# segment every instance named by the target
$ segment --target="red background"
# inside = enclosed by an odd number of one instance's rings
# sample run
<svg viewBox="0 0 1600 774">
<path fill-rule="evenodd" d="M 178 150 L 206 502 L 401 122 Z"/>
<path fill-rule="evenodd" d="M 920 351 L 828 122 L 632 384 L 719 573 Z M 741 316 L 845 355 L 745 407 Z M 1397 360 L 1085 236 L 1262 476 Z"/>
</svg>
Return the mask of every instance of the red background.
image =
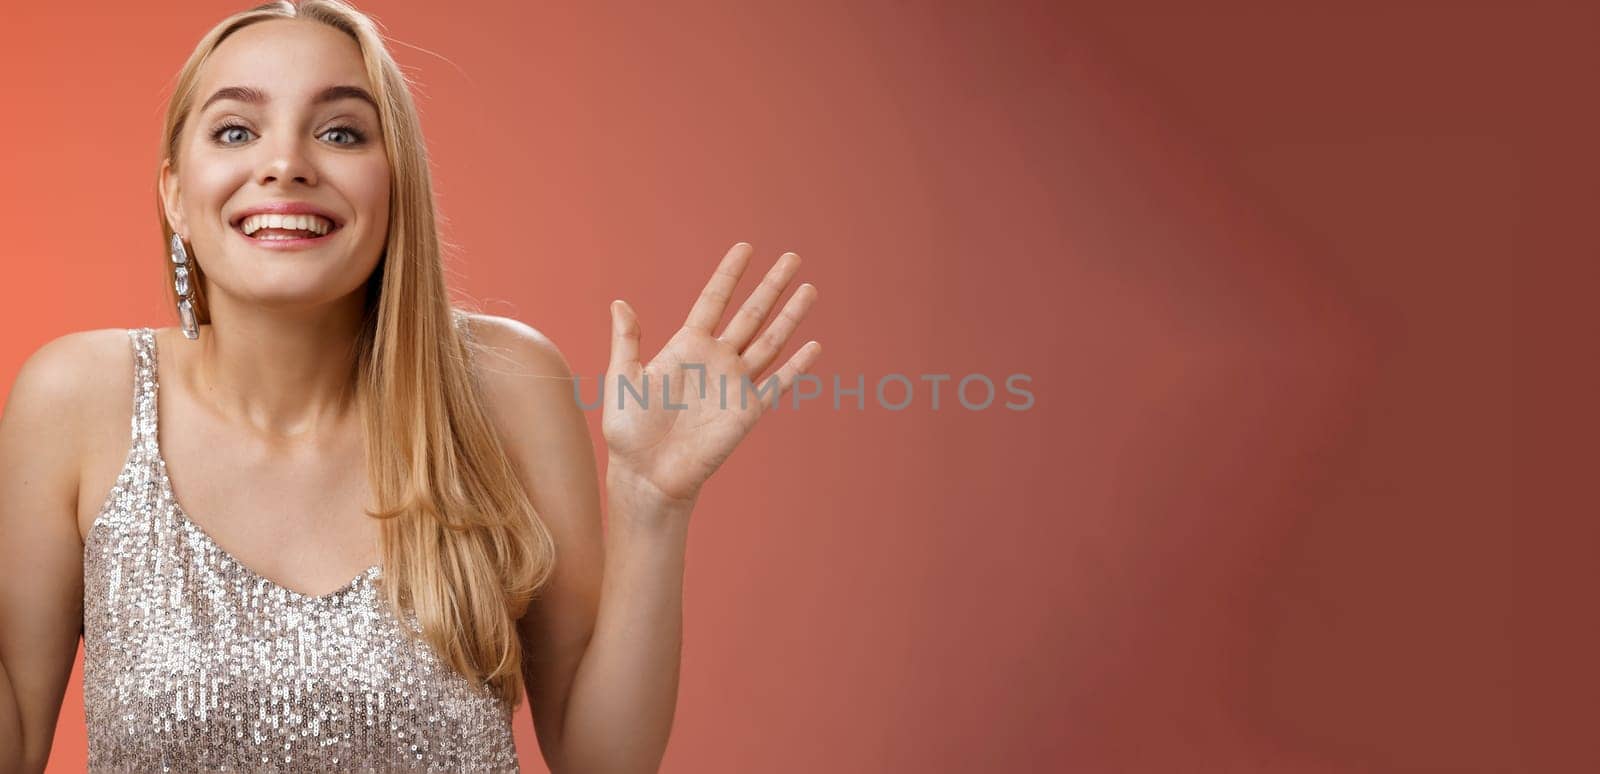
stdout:
<svg viewBox="0 0 1600 774">
<path fill-rule="evenodd" d="M 1594 360 L 1581 265 L 1592 261 L 1596 121 L 1594 15 L 1577 4 L 1036 2 L 584 4 L 371 2 L 418 87 L 459 292 L 544 330 L 584 375 L 604 369 L 610 299 L 626 298 L 641 312 L 648 350 L 664 342 L 727 245 L 750 240 L 764 265 L 789 249 L 821 296 L 803 335 L 824 342 L 818 375 L 869 383 L 868 410 L 833 412 L 825 400 L 770 417 L 706 489 L 690 541 L 682 696 L 665 772 L 1175 771 L 1595 771 L 1596 653 L 1593 492 L 1575 480 L 1593 465 L 1592 415 L 1560 407 L 1593 396 L 1593 373 L 1554 378 L 1551 362 Z M 176 324 L 165 297 L 153 193 L 162 104 L 180 65 L 206 28 L 242 3 L 12 3 L 0 28 L 2 383 L 39 344 L 74 329 Z M 869 386 L 887 374 L 1032 375 L 1033 409 L 966 411 L 948 393 L 895 413 L 875 405 Z M 50 772 L 84 767 L 81 688 L 73 677 Z M 525 769 L 542 771 L 526 710 L 516 720 Z"/>
</svg>

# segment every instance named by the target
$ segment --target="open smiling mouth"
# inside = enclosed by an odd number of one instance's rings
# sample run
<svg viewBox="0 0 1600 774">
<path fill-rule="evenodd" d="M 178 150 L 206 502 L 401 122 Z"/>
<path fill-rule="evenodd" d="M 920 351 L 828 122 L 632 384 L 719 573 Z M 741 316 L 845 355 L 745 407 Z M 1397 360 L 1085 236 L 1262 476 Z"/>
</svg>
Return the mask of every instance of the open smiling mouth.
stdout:
<svg viewBox="0 0 1600 774">
<path fill-rule="evenodd" d="M 266 244 L 277 243 L 295 243 L 304 244 L 319 241 L 338 231 L 342 226 L 324 217 L 308 214 L 257 214 L 244 217 L 234 226 L 234 230 L 250 240 Z"/>
</svg>

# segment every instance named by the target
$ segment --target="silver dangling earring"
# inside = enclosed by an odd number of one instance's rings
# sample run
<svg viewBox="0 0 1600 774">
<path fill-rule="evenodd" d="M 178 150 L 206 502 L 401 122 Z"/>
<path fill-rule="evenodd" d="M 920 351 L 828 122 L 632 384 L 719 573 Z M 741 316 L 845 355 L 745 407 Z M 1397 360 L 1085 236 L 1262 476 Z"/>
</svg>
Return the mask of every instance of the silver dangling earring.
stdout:
<svg viewBox="0 0 1600 774">
<path fill-rule="evenodd" d="M 195 341 L 198 337 L 198 330 L 192 305 L 193 294 L 191 285 L 189 257 L 181 238 L 177 233 L 173 233 L 171 239 L 171 258 L 175 266 L 175 290 L 179 298 L 177 307 L 185 338 Z"/>
</svg>

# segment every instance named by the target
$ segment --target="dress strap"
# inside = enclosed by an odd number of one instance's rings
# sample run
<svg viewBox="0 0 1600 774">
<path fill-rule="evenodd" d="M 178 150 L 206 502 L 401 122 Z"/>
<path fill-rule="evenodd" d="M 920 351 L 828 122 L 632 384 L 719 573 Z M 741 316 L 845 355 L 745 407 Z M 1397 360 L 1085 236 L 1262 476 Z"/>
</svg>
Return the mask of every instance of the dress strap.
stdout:
<svg viewBox="0 0 1600 774">
<path fill-rule="evenodd" d="M 157 376 L 155 343 L 153 329 L 146 327 L 127 330 L 134 350 L 134 398 L 131 425 L 131 441 L 148 451 L 153 449 L 157 438 Z"/>
</svg>

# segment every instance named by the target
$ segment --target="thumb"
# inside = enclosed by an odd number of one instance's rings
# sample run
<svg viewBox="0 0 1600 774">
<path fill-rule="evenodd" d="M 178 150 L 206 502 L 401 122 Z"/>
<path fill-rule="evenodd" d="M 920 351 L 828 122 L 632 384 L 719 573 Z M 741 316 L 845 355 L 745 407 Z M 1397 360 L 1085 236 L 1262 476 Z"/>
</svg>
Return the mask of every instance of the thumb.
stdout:
<svg viewBox="0 0 1600 774">
<path fill-rule="evenodd" d="M 612 324 L 612 333 L 610 371 L 617 374 L 632 374 L 637 367 L 640 332 L 638 320 L 632 309 L 625 301 L 618 299 L 611 302 L 610 309 Z"/>
</svg>

